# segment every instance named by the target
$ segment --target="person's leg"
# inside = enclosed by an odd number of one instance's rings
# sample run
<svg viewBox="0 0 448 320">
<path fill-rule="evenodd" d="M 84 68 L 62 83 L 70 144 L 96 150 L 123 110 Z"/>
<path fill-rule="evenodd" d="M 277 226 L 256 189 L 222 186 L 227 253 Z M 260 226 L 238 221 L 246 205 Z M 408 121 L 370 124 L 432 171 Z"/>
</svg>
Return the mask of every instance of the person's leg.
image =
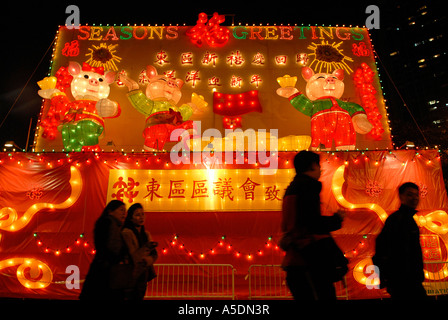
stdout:
<svg viewBox="0 0 448 320">
<path fill-rule="evenodd" d="M 315 300 L 315 291 L 312 285 L 311 278 L 308 271 L 302 267 L 289 267 L 286 272 L 287 274 L 286 281 L 289 288 L 293 296 L 296 301 L 303 300 Z"/>
</svg>

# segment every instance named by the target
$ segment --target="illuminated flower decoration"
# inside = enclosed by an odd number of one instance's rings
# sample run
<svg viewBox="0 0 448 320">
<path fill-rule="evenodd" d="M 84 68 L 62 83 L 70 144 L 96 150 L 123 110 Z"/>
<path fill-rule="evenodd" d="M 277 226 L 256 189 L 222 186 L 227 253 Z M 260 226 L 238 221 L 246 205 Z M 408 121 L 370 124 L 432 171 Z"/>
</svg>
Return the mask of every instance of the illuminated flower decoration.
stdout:
<svg viewBox="0 0 448 320">
<path fill-rule="evenodd" d="M 33 200 L 37 200 L 41 198 L 43 195 L 43 188 L 39 187 L 36 187 L 26 193 L 26 195 L 29 199 Z"/>
<path fill-rule="evenodd" d="M 381 194 L 383 190 L 383 189 L 377 181 L 371 181 L 369 180 L 366 185 L 366 187 L 365 192 L 371 197 L 379 197 Z"/>
<path fill-rule="evenodd" d="M 219 25 L 225 21 L 225 15 L 219 15 L 216 11 L 209 21 L 206 13 L 200 13 L 198 16 L 197 24 L 185 32 L 190 39 L 196 46 L 201 47 L 205 43 L 212 47 L 221 47 L 225 45 L 228 41 L 230 32 L 227 27 Z"/>
<path fill-rule="evenodd" d="M 423 183 L 419 183 L 418 186 L 419 184 L 419 186 L 420 195 L 421 199 L 427 198 L 426 197 L 428 193 L 428 189 L 427 185 Z"/>
<path fill-rule="evenodd" d="M 117 44 L 113 45 L 112 44 L 108 45 L 105 43 L 100 43 L 99 47 L 95 45 L 88 49 L 89 52 L 85 55 L 90 58 L 85 62 L 93 67 L 102 67 L 106 70 L 110 70 L 117 71 L 118 69 L 116 63 L 120 62 L 122 58 L 115 55 Z"/>
<path fill-rule="evenodd" d="M 347 74 L 354 71 L 347 65 L 346 61 L 354 62 L 351 58 L 343 54 L 343 50 L 338 48 L 343 42 L 329 44 L 328 41 L 322 41 L 321 44 L 312 43 L 312 45 L 308 46 L 308 49 L 313 50 L 313 53 L 308 54 L 308 57 L 315 56 L 309 67 L 314 68 L 318 73 L 323 72 L 330 73 L 337 69 L 341 69 L 345 70 Z"/>
</svg>

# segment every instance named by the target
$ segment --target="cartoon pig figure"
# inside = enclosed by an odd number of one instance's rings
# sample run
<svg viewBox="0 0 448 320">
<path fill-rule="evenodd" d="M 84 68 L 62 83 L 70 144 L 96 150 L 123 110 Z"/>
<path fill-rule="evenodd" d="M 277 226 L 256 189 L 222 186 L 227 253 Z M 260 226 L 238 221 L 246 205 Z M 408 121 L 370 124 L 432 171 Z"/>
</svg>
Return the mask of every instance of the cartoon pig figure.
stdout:
<svg viewBox="0 0 448 320">
<path fill-rule="evenodd" d="M 98 139 L 102 135 L 104 128 L 104 122 L 103 118 L 111 118 L 118 117 L 121 110 L 117 102 L 107 99 L 110 93 L 110 89 L 109 85 L 115 81 L 115 73 L 111 71 L 105 72 L 102 67 L 96 68 L 84 63 L 82 67 L 76 62 L 69 62 L 68 68 L 62 67 L 57 73 L 57 83 L 55 88 L 48 87 L 48 83 L 47 78 L 37 84 L 43 89 L 37 92 L 42 98 L 51 99 L 50 108 L 46 117 L 41 121 L 45 133 L 42 135 L 54 140 L 56 126 L 61 131 L 64 149 L 68 151 L 100 151 L 98 144 Z M 75 100 L 71 101 L 64 91 L 70 86 L 71 93 Z"/>
<path fill-rule="evenodd" d="M 182 96 L 181 89 L 183 85 L 183 81 L 179 79 L 171 78 L 164 75 L 159 75 L 155 67 L 147 65 L 146 74 L 149 80 L 146 90 L 146 96 L 139 88 L 139 84 L 126 76 L 120 74 L 120 80 L 129 88 L 128 98 L 134 108 L 147 117 L 146 124 L 143 134 L 145 139 L 144 148 L 147 151 L 154 151 L 163 150 L 166 142 L 170 140 L 170 136 L 173 130 L 178 129 L 183 129 L 187 132 L 194 132 L 193 121 L 189 120 L 194 111 L 198 110 L 196 105 L 192 102 L 178 106 L 177 105 Z"/>
<path fill-rule="evenodd" d="M 358 104 L 339 100 L 344 92 L 344 71 L 340 69 L 335 70 L 332 74 L 324 73 L 315 73 L 310 67 L 302 67 L 302 75 L 307 83 L 306 88 L 306 96 L 293 87 L 283 87 L 277 89 L 277 94 L 283 97 L 288 98 L 293 107 L 304 114 L 311 117 L 311 133 L 312 141 L 311 148 L 316 149 L 324 144 L 326 150 L 331 150 L 333 139 L 337 150 L 351 150 L 355 149 L 356 133 L 367 134 L 373 127 L 368 120 L 364 109 Z"/>
</svg>

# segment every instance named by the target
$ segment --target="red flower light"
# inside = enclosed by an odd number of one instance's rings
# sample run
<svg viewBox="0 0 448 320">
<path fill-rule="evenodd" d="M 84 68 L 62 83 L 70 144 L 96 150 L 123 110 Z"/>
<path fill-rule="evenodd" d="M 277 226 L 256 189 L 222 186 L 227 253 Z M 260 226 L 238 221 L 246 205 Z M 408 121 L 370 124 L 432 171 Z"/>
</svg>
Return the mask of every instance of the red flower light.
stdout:
<svg viewBox="0 0 448 320">
<path fill-rule="evenodd" d="M 198 16 L 197 24 L 186 32 L 187 36 L 190 38 L 191 42 L 200 47 L 206 42 L 210 47 L 222 47 L 227 43 L 229 39 L 229 35 L 230 31 L 227 27 L 220 26 L 221 23 L 225 21 L 224 15 L 219 15 L 216 11 L 210 20 L 207 21 L 208 18 L 206 13 L 200 13 Z"/>
</svg>

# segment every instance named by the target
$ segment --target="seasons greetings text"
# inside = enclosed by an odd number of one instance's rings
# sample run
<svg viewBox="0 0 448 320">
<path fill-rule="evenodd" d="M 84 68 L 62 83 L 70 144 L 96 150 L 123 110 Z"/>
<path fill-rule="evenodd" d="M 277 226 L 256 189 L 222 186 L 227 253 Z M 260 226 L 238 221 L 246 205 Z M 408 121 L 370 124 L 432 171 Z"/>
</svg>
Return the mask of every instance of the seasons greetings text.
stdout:
<svg viewBox="0 0 448 320">
<path fill-rule="evenodd" d="M 298 40 L 302 39 L 323 40 L 352 40 L 359 41 L 363 40 L 365 36 L 361 28 L 311 26 L 235 26 L 229 28 L 231 37 L 238 40 Z M 73 30 L 78 33 L 77 40 L 107 41 L 130 40 L 130 39 L 143 40 L 163 39 L 172 40 L 176 39 L 183 35 L 191 27 L 169 26 L 89 26 L 85 25 Z"/>
</svg>

